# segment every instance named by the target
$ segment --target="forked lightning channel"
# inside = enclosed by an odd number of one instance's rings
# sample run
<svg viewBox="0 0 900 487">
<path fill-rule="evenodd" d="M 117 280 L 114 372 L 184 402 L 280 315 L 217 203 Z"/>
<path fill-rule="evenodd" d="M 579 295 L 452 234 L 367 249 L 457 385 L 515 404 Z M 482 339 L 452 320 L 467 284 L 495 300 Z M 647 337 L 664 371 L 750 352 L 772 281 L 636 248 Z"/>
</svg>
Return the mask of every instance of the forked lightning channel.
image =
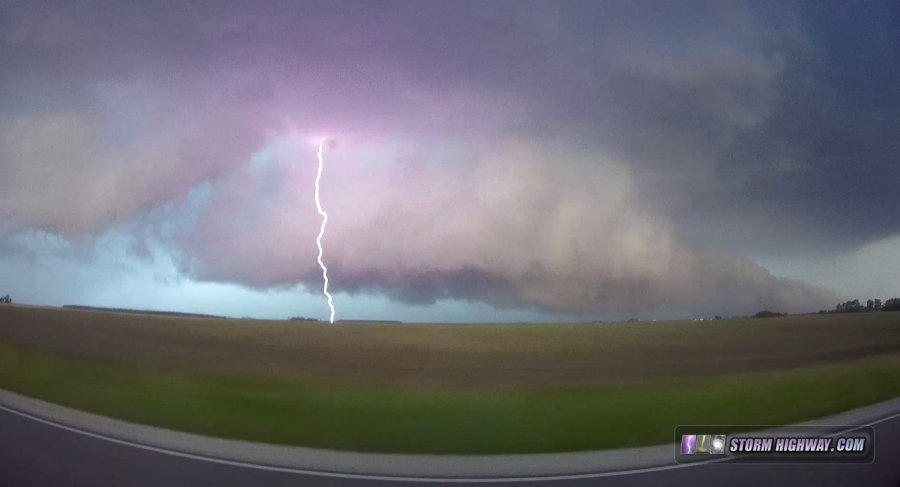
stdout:
<svg viewBox="0 0 900 487">
<path fill-rule="evenodd" d="M 326 297 L 330 311 L 329 323 L 334 323 L 335 310 L 332 297 L 328 290 L 328 270 L 323 260 L 323 252 L 322 239 L 324 235 L 328 217 L 327 213 L 323 209 L 320 199 L 320 183 L 323 172 L 323 168 L 324 164 L 323 155 L 325 140 L 324 138 L 320 140 L 317 154 L 318 160 L 318 167 L 315 182 L 315 201 L 318 213 L 322 218 L 320 229 L 316 241 L 318 252 L 317 261 L 322 271 L 324 283 L 323 292 Z"/>
</svg>

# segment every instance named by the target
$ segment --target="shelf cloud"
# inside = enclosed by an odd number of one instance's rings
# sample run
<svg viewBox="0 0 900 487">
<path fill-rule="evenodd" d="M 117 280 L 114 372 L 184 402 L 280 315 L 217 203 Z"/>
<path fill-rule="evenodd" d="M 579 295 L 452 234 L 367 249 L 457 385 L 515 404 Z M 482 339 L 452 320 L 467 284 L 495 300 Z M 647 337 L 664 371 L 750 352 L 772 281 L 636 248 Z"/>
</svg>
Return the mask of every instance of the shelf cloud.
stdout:
<svg viewBox="0 0 900 487">
<path fill-rule="evenodd" d="M 110 232 L 124 233 L 134 242 L 133 259 L 146 258 L 149 239 L 169 254 L 183 278 L 236 284 L 259 290 L 304 286 L 313 292 L 320 287 L 314 241 L 319 221 L 312 201 L 316 136 L 331 137 L 321 195 L 330 216 L 325 252 L 332 289 L 350 296 L 376 294 L 402 303 L 425 304 L 451 299 L 507 308 L 590 315 L 606 312 L 639 313 L 669 308 L 744 313 L 766 308 L 799 312 L 832 306 L 840 298 L 825 281 L 784 279 L 760 263 L 797 256 L 849 255 L 868 244 L 900 234 L 899 224 L 886 213 L 900 204 L 897 131 L 900 127 L 900 39 L 896 9 L 888 2 L 854 6 L 828 2 L 776 3 L 551 2 L 347 3 L 188 5 L 171 12 L 127 2 L 101 9 L 71 5 L 10 5 L 0 22 L 0 247 L 0 255 L 13 256 L 27 232 L 43 232 L 88 248 Z"/>
</svg>

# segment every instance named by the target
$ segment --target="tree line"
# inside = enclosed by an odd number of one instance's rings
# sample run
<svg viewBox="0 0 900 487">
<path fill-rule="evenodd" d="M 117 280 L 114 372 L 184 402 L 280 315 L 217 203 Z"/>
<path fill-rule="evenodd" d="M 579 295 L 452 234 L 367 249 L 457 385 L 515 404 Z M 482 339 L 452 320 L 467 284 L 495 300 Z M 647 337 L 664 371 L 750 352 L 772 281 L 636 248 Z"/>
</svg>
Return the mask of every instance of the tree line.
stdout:
<svg viewBox="0 0 900 487">
<path fill-rule="evenodd" d="M 819 314 L 830 313 L 846 313 L 863 312 L 886 311 L 896 311 L 900 310 L 900 298 L 890 298 L 883 302 L 879 299 L 867 299 L 865 306 L 857 299 L 846 301 L 842 303 L 838 303 L 834 309 L 830 310 L 820 310 Z"/>
</svg>

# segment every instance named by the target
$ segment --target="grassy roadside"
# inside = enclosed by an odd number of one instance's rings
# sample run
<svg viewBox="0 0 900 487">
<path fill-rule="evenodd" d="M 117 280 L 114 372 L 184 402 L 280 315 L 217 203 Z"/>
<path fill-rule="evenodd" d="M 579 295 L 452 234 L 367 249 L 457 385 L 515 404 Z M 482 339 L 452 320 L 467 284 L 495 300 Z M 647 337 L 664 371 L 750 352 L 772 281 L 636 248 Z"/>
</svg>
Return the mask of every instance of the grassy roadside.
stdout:
<svg viewBox="0 0 900 487">
<path fill-rule="evenodd" d="M 526 389 L 485 387 L 444 391 L 406 386 L 372 386 L 361 383 L 242 378 L 205 373 L 176 372 L 98 360 L 0 343 L 0 387 L 67 406 L 136 422 L 209 435 L 275 443 L 359 451 L 476 454 L 569 451 L 645 445 L 669 441 L 676 424 L 770 424 L 791 423 L 861 406 L 900 395 L 900 355 L 890 355 L 833 365 L 722 377 L 658 380 L 619 385 Z"/>
</svg>

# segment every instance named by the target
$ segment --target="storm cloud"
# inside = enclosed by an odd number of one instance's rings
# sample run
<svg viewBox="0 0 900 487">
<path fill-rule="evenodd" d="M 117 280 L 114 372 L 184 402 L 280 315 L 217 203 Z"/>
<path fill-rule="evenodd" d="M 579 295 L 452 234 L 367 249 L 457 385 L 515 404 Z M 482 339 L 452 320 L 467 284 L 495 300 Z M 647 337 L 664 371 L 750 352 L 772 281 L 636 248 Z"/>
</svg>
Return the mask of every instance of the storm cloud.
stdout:
<svg viewBox="0 0 900 487">
<path fill-rule="evenodd" d="M 830 306 L 840 298 L 822 285 L 779 278 L 753 261 L 759 256 L 851 252 L 870 242 L 899 234 L 898 223 L 881 213 L 900 204 L 897 134 L 900 130 L 900 16 L 895 4 L 874 2 L 852 8 L 838 3 L 480 2 L 424 5 L 410 2 L 196 4 L 171 10 L 129 2 L 97 9 L 87 5 L 8 5 L 0 16 L 0 172 L 0 229 L 7 239 L 40 230 L 88 247 L 110 230 L 161 243 L 186 278 L 266 289 L 302 285 L 313 293 L 321 283 L 313 244 L 319 221 L 312 202 L 316 137 L 328 136 L 337 142 L 328 152 L 322 198 L 330 217 L 325 249 L 334 289 L 351 295 L 378 294 L 401 302 L 427 304 L 448 298 L 516 308 L 572 313 L 637 312 L 667 308 L 748 312 L 767 307 L 799 312 Z"/>
<path fill-rule="evenodd" d="M 441 297 L 484 302 L 503 307 L 533 307 L 567 312 L 636 311 L 671 306 L 703 306 L 713 299 L 717 309 L 752 309 L 763 305 L 798 310 L 830 303 L 837 296 L 825 290 L 772 277 L 765 269 L 722 251 L 697 252 L 674 237 L 669 224 L 642 204 L 626 165 L 597 153 L 580 154 L 520 140 L 494 140 L 477 150 L 437 157 L 434 145 L 401 154 L 382 156 L 386 164 L 366 160 L 373 151 L 362 145 L 354 151 L 340 149 L 328 154 L 328 169 L 323 180 L 323 203 L 329 210 L 330 225 L 324 241 L 334 290 L 381 293 L 411 303 L 432 303 Z M 320 279 L 313 242 L 318 229 L 309 185 L 314 167 L 300 144 L 288 144 L 278 152 L 259 157 L 254 168 L 215 188 L 197 224 L 187 229 L 182 241 L 192 259 L 187 271 L 196 278 L 219 281 L 235 281 L 261 287 L 284 286 L 300 281 L 315 289 Z"/>
</svg>

